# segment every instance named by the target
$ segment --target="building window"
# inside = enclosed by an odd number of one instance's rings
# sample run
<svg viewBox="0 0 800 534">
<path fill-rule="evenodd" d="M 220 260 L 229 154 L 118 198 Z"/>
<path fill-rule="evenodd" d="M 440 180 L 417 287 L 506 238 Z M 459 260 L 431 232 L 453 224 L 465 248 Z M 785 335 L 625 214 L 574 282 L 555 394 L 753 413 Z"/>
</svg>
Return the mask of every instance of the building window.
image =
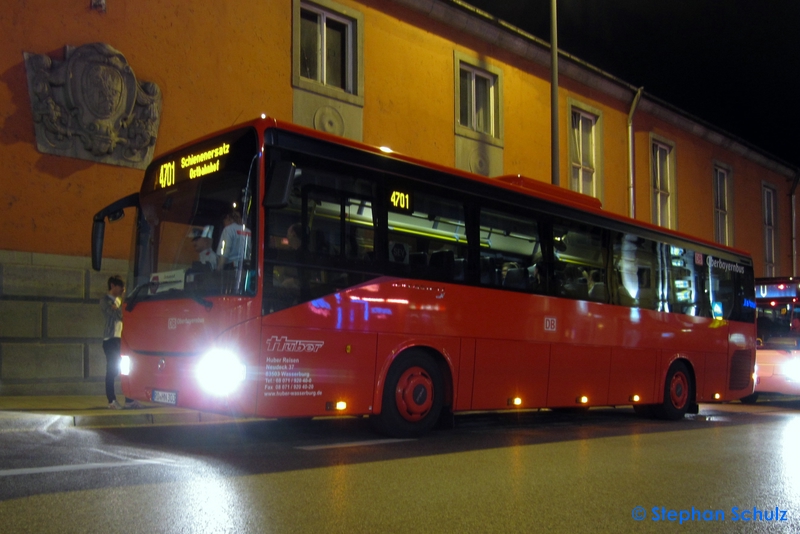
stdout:
<svg viewBox="0 0 800 534">
<path fill-rule="evenodd" d="M 502 72 L 494 67 L 473 59 L 463 54 L 456 52 L 455 56 L 456 72 L 456 93 L 455 97 L 456 133 L 465 137 L 498 145 L 502 145 Z"/>
<path fill-rule="evenodd" d="M 330 86 L 342 89 L 349 93 L 353 93 L 353 81 L 352 77 L 353 65 L 353 21 L 308 5 L 302 5 L 301 10 L 301 23 L 300 72 L 302 77 Z"/>
<path fill-rule="evenodd" d="M 771 187 L 764 185 L 762 188 L 762 202 L 764 229 L 764 240 L 765 268 L 764 277 L 777 276 L 776 259 L 777 214 L 776 191 Z"/>
<path fill-rule="evenodd" d="M 715 242 L 729 246 L 733 244 L 731 227 L 732 219 L 730 211 L 731 204 L 730 199 L 731 192 L 730 173 L 727 169 L 715 165 L 713 172 L 714 217 L 714 222 Z"/>
<path fill-rule="evenodd" d="M 496 129 L 495 124 L 495 87 L 496 79 L 493 75 L 472 67 L 462 64 L 460 68 L 460 85 L 459 89 L 460 99 L 460 106 L 459 121 L 461 125 L 477 132 L 495 136 Z"/>
<path fill-rule="evenodd" d="M 652 219 L 653 223 L 666 228 L 676 229 L 675 205 L 676 201 L 675 189 L 674 148 L 665 142 L 653 140 L 652 145 Z"/>
<path fill-rule="evenodd" d="M 597 120 L 597 116 L 573 108 L 571 115 L 571 128 L 570 151 L 571 166 L 570 189 L 591 196 L 598 197 L 598 190 L 596 176 L 596 150 L 595 127 Z"/>
<path fill-rule="evenodd" d="M 363 105 L 363 59 L 362 55 L 363 29 L 363 15 L 356 11 L 327 0 L 320 0 L 314 3 L 298 0 L 294 0 L 293 56 L 293 84 L 298 87 L 353 103 Z"/>
</svg>

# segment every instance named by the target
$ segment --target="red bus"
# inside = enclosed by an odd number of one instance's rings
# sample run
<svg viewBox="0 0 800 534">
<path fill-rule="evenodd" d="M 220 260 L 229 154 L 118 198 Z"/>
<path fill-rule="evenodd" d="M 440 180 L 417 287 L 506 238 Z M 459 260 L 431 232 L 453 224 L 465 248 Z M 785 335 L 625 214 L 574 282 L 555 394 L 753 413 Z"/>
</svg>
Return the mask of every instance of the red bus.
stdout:
<svg viewBox="0 0 800 534">
<path fill-rule="evenodd" d="M 179 148 L 151 162 L 140 191 L 104 208 L 93 218 L 93 263 L 99 270 L 105 220 L 119 218 L 126 207 L 136 207 L 137 219 L 124 313 L 122 389 L 127 397 L 191 408 L 277 418 L 325 416 L 333 414 L 368 415 L 379 431 L 396 436 L 421 435 L 442 416 L 464 411 L 633 405 L 637 412 L 675 420 L 697 410 L 697 402 L 734 400 L 752 393 L 755 350 L 755 297 L 752 259 L 744 253 L 602 211 L 598 200 L 517 175 L 487 179 L 263 117 Z"/>
<path fill-rule="evenodd" d="M 776 278 L 756 278 L 757 330 L 756 381 L 754 393 L 741 399 L 742 403 L 755 403 L 759 397 L 765 395 L 779 398 L 783 395 L 800 396 L 800 319 L 797 307 L 800 296 L 800 280 L 790 277 Z"/>
</svg>

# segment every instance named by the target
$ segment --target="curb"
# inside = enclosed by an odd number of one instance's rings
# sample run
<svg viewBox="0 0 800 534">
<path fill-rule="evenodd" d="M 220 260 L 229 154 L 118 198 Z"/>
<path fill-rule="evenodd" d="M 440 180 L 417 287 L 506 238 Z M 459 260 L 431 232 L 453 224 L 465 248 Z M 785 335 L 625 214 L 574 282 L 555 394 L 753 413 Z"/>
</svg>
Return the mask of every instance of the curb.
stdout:
<svg viewBox="0 0 800 534">
<path fill-rule="evenodd" d="M 0 432 L 19 430 L 44 430 L 75 427 L 80 428 L 109 428 L 178 425 L 219 424 L 255 420 L 255 418 L 238 416 L 232 414 L 205 412 L 194 409 L 171 406 L 148 402 L 140 402 L 141 407 L 136 409 L 130 408 L 119 410 L 108 409 L 106 395 L 50 395 L 48 396 L 0 396 Z"/>
</svg>

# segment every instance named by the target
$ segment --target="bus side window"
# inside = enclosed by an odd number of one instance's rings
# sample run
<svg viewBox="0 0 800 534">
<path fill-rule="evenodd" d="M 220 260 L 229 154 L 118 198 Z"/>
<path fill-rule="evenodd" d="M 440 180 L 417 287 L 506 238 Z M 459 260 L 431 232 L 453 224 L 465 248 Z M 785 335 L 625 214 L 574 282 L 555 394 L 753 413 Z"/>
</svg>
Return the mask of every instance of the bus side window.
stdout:
<svg viewBox="0 0 800 534">
<path fill-rule="evenodd" d="M 467 249 L 466 228 L 463 204 L 459 202 L 408 187 L 396 187 L 407 192 L 407 196 L 413 200 L 413 208 L 404 207 L 390 208 L 388 212 L 388 259 L 392 272 L 398 275 L 449 282 L 465 280 Z"/>
<path fill-rule="evenodd" d="M 502 287 L 510 290 L 543 293 L 545 289 L 542 281 L 541 268 L 540 246 L 538 227 L 537 221 L 528 215 L 516 212 L 489 208 L 482 208 L 480 214 L 480 283 L 487 286 Z"/>
<path fill-rule="evenodd" d="M 696 316 L 702 313 L 703 295 L 702 278 L 700 268 L 697 264 L 694 251 L 667 244 L 663 244 L 659 247 L 662 252 L 662 260 L 661 265 L 666 265 L 664 274 L 661 278 L 662 282 L 661 292 L 666 295 L 669 306 L 666 311 Z M 729 309 L 724 313 L 730 313 Z M 723 313 L 721 308 L 719 314 Z"/>
<path fill-rule="evenodd" d="M 653 310 L 657 309 L 657 301 L 653 277 L 657 263 L 655 261 L 655 243 L 651 241 L 632 234 L 617 233 L 612 237 L 613 247 L 613 263 L 615 275 L 614 280 L 618 304 L 633 307 L 639 307 Z"/>
<path fill-rule="evenodd" d="M 575 222 L 558 222 L 553 224 L 554 253 L 556 259 L 554 279 L 560 286 L 556 288 L 558 294 L 599 302 L 609 302 L 610 294 L 608 288 L 608 279 L 605 267 L 606 251 L 603 245 L 602 229 Z M 585 280 L 586 290 L 584 295 L 583 286 Z"/>
</svg>

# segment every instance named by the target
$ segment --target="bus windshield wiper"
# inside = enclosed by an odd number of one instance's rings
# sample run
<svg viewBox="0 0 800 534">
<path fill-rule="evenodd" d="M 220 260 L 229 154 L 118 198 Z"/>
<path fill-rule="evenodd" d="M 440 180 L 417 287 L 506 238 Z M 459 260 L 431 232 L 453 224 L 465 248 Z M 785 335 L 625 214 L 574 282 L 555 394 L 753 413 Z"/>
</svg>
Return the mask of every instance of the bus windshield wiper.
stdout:
<svg viewBox="0 0 800 534">
<path fill-rule="evenodd" d="M 195 291 L 185 291 L 186 295 L 193 300 L 201 305 L 208 310 L 213 309 L 213 302 L 205 299 Z M 169 293 L 182 291 L 178 289 L 171 289 L 167 291 Z"/>
<path fill-rule="evenodd" d="M 150 283 L 149 281 L 141 284 L 136 287 L 126 299 L 126 311 L 131 312 L 135 306 L 139 292 L 145 287 L 149 287 Z"/>
<path fill-rule="evenodd" d="M 206 309 L 209 310 L 214 307 L 214 303 L 209 300 L 207 300 L 200 296 L 200 294 L 195 291 L 187 291 L 187 293 L 192 300 L 196 302 L 202 306 Z"/>
</svg>

